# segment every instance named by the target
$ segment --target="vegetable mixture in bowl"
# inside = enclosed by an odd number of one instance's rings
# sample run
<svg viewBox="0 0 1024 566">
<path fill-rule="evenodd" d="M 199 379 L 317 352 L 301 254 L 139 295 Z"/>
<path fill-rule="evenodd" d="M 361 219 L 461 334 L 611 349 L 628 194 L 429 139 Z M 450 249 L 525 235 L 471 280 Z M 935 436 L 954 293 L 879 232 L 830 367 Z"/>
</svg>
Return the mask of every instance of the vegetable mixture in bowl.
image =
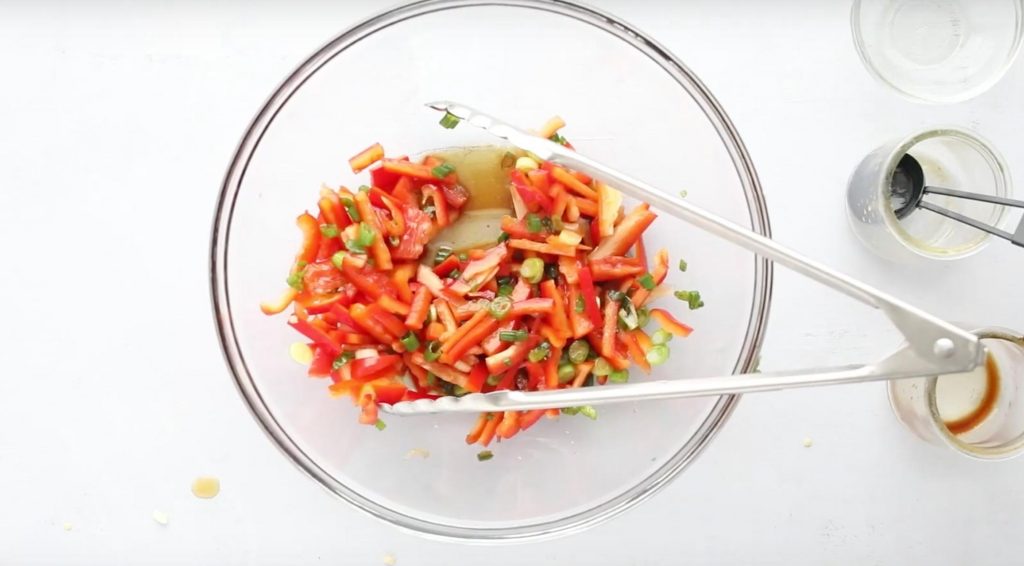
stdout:
<svg viewBox="0 0 1024 566">
<path fill-rule="evenodd" d="M 286 322 L 309 341 L 292 346 L 293 357 L 308 365 L 308 376 L 329 379 L 331 396 L 350 398 L 360 409 L 359 422 L 384 429 L 377 404 L 509 389 L 530 391 L 627 382 L 634 368 L 647 372 L 668 360 L 672 336 L 687 337 L 693 330 L 663 308 L 648 308 L 649 299 L 662 292 L 670 261 L 666 248 L 648 256 L 643 234 L 658 218 L 645 202 L 626 210 L 622 196 L 614 187 L 515 149 L 488 147 L 432 153 L 421 159 L 388 158 L 379 142 L 348 160 L 354 174 L 369 169 L 368 184 L 355 189 L 321 187 L 316 212 L 304 212 L 296 219 L 304 239 L 286 280 L 289 287 L 279 299 L 260 305 L 268 316 L 292 309 Z M 578 414 L 597 419 L 593 406 L 484 413 L 478 417 L 464 440 L 487 447 L 494 439 L 509 439 L 542 419 Z M 559 132 L 565 123 L 555 116 L 537 134 L 573 148 Z M 691 310 L 704 305 L 697 290 L 674 292 Z M 453 129 L 460 120 L 446 113 L 440 125 Z"/>
</svg>

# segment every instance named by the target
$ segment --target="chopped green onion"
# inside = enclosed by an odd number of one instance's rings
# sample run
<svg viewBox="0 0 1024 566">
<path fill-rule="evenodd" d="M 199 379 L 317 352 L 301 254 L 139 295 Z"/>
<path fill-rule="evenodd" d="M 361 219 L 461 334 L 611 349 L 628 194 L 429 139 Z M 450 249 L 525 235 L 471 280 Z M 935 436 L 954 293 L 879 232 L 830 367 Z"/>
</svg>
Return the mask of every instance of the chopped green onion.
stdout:
<svg viewBox="0 0 1024 566">
<path fill-rule="evenodd" d="M 704 302 L 703 302 L 699 291 L 675 291 L 674 296 L 680 300 L 687 302 L 690 310 L 695 310 L 704 306 Z"/>
<path fill-rule="evenodd" d="M 516 164 L 517 158 L 514 154 L 510 152 L 506 152 L 502 158 L 501 167 L 504 168 L 510 168 Z"/>
<path fill-rule="evenodd" d="M 568 382 L 573 378 L 575 374 L 575 370 L 573 364 L 563 364 L 558 367 L 558 375 L 559 383 L 564 384 Z"/>
<path fill-rule="evenodd" d="M 641 276 L 637 280 L 642 287 L 647 290 L 652 290 L 655 288 L 656 284 L 653 277 L 650 273 L 645 273 Z"/>
<path fill-rule="evenodd" d="M 332 363 L 332 370 L 339 370 L 343 366 L 354 358 L 354 354 L 349 351 L 345 351 L 340 354 Z"/>
<path fill-rule="evenodd" d="M 497 243 L 502 243 L 510 239 L 510 234 L 506 232 L 502 231 L 497 238 Z"/>
<path fill-rule="evenodd" d="M 415 333 L 409 330 L 400 340 L 404 347 L 407 352 L 412 352 L 418 349 L 420 345 L 419 341 Z"/>
<path fill-rule="evenodd" d="M 498 320 L 504 319 L 508 314 L 512 307 L 513 302 L 508 296 L 498 296 L 493 299 L 488 307 L 491 316 Z"/>
<path fill-rule="evenodd" d="M 527 230 L 532 233 L 539 233 L 543 229 L 543 225 L 540 218 L 537 214 L 533 213 L 528 213 L 525 219 Z"/>
<path fill-rule="evenodd" d="M 458 260 L 461 262 L 466 262 L 470 259 L 469 258 L 468 254 L 465 252 L 460 252 L 457 256 Z"/>
<path fill-rule="evenodd" d="M 572 363 L 577 364 L 585 362 L 590 352 L 590 346 L 587 340 L 583 339 L 577 339 L 568 347 L 568 358 Z"/>
<path fill-rule="evenodd" d="M 459 278 L 462 274 L 461 270 L 457 269 L 453 269 L 447 276 L 449 278 L 454 280 Z"/>
<path fill-rule="evenodd" d="M 682 198 L 686 198 L 688 195 L 688 191 L 686 190 L 680 190 L 679 192 L 679 196 Z"/>
<path fill-rule="evenodd" d="M 386 423 L 382 420 L 378 419 L 374 424 L 375 428 L 379 431 L 383 431 L 387 427 Z"/>
<path fill-rule="evenodd" d="M 369 192 L 371 188 L 367 185 L 360 185 L 358 189 L 361 192 Z"/>
<path fill-rule="evenodd" d="M 429 362 L 437 361 L 441 355 L 440 348 L 441 350 L 441 344 L 438 340 L 433 340 L 427 343 L 424 353 L 424 359 Z"/>
<path fill-rule="evenodd" d="M 580 407 L 579 408 L 579 414 L 580 414 L 592 420 L 597 420 L 597 412 L 595 408 L 589 405 L 585 405 Z"/>
<path fill-rule="evenodd" d="M 583 313 L 585 310 L 585 303 L 582 294 L 577 295 L 575 302 L 574 309 L 576 313 Z"/>
<path fill-rule="evenodd" d="M 300 260 L 295 263 L 295 268 L 296 270 L 300 270 L 307 266 L 309 262 L 302 260 Z"/>
<path fill-rule="evenodd" d="M 520 342 L 525 341 L 528 337 L 528 333 L 524 330 L 512 330 L 508 331 L 499 331 L 499 340 L 505 342 Z"/>
<path fill-rule="evenodd" d="M 609 291 L 608 292 L 608 299 L 612 301 L 621 302 L 625 297 L 624 293 L 614 289 Z"/>
<path fill-rule="evenodd" d="M 624 299 L 618 312 L 618 320 L 624 325 L 626 330 L 633 330 L 639 327 L 639 318 L 635 309 L 631 301 L 627 299 Z"/>
<path fill-rule="evenodd" d="M 544 277 L 549 278 L 547 279 L 557 280 L 559 273 L 559 269 L 557 264 L 553 263 L 549 264 L 545 264 L 544 273 Z"/>
<path fill-rule="evenodd" d="M 459 397 L 463 396 L 469 393 L 469 390 L 456 384 L 453 388 L 452 394 Z"/>
<path fill-rule="evenodd" d="M 648 323 L 650 319 L 650 315 L 649 311 L 645 306 L 637 308 L 638 327 L 641 328 L 645 327 Z"/>
<path fill-rule="evenodd" d="M 434 265 L 438 265 L 448 258 L 453 252 L 451 247 L 445 246 L 440 246 L 437 251 L 434 258 Z"/>
<path fill-rule="evenodd" d="M 338 236 L 339 232 L 337 225 L 333 224 L 325 224 L 320 226 L 320 231 L 323 237 L 329 238 L 333 238 Z"/>
<path fill-rule="evenodd" d="M 391 246 L 396 247 L 400 245 L 401 239 L 397 236 L 391 235 L 393 236 L 389 236 L 388 240 Z"/>
<path fill-rule="evenodd" d="M 348 215 L 353 222 L 361 222 L 361 217 L 355 204 L 352 199 L 346 198 L 341 198 L 341 202 L 346 209 Z"/>
<path fill-rule="evenodd" d="M 452 129 L 456 127 L 460 122 L 460 118 L 451 113 L 446 111 L 444 115 L 441 119 L 439 123 L 441 126 L 447 129 Z"/>
<path fill-rule="evenodd" d="M 544 262 L 539 258 L 533 257 L 525 260 L 520 267 L 520 276 L 529 283 L 534 284 L 538 283 L 542 279 L 544 271 Z"/>
<path fill-rule="evenodd" d="M 343 251 L 339 251 L 332 255 L 331 260 L 332 264 L 338 269 L 342 269 L 345 258 L 347 254 Z"/>
<path fill-rule="evenodd" d="M 431 372 L 427 372 L 426 379 L 427 385 L 431 387 L 435 387 L 437 383 L 437 379 L 436 375 Z"/>
<path fill-rule="evenodd" d="M 550 354 L 550 344 L 546 341 L 529 351 L 528 358 L 531 363 L 537 363 L 547 359 Z"/>
<path fill-rule="evenodd" d="M 573 415 L 577 415 L 580 411 L 580 407 L 565 407 L 560 410 L 562 414 Z"/>
<path fill-rule="evenodd" d="M 288 286 L 299 291 L 303 291 L 303 282 L 304 270 L 300 270 L 291 274 L 286 278 L 286 282 Z"/>
<path fill-rule="evenodd" d="M 566 139 L 560 134 L 556 132 L 549 137 L 549 140 L 564 146 L 566 143 Z"/>
<path fill-rule="evenodd" d="M 443 179 L 453 172 L 455 171 L 455 166 L 449 163 L 443 163 L 431 169 L 431 173 L 434 177 L 439 179 Z"/>
<path fill-rule="evenodd" d="M 686 261 L 680 258 L 678 267 L 680 271 L 685 272 L 687 269 L 688 265 Z"/>
<path fill-rule="evenodd" d="M 501 375 L 489 375 L 486 380 L 487 385 L 492 386 L 496 386 L 501 381 L 502 377 Z"/>
<path fill-rule="evenodd" d="M 553 231 L 558 232 L 562 231 L 564 227 L 564 224 L 561 218 L 556 216 L 550 218 Z"/>
<path fill-rule="evenodd" d="M 608 376 L 609 381 L 616 383 L 624 383 L 628 381 L 629 377 L 629 372 L 626 370 L 613 370 Z"/>
<path fill-rule="evenodd" d="M 481 462 L 491 460 L 494 456 L 492 451 L 488 450 L 484 450 L 477 454 L 477 459 Z"/>
<path fill-rule="evenodd" d="M 658 344 L 651 347 L 646 354 L 646 360 L 653 366 L 660 365 L 666 362 L 669 357 L 669 350 L 666 344 Z"/>
<path fill-rule="evenodd" d="M 426 214 L 430 215 L 432 217 L 436 217 L 436 207 L 433 205 L 426 205 L 428 206 L 423 206 L 421 210 Z"/>
<path fill-rule="evenodd" d="M 498 297 L 507 297 L 511 295 L 514 290 L 514 286 L 509 284 L 503 284 L 499 285 L 497 293 Z"/>
<path fill-rule="evenodd" d="M 610 374 L 614 369 L 608 361 L 603 357 L 599 357 L 595 359 L 595 363 L 593 368 L 592 373 L 597 376 L 606 376 Z"/>
<path fill-rule="evenodd" d="M 652 342 L 656 345 L 661 345 L 666 344 L 672 339 L 673 335 L 669 332 L 663 329 L 659 329 L 653 333 L 651 337 Z"/>
<path fill-rule="evenodd" d="M 541 224 L 543 228 L 549 231 L 553 231 L 553 224 L 551 216 L 545 216 L 540 218 Z"/>
</svg>

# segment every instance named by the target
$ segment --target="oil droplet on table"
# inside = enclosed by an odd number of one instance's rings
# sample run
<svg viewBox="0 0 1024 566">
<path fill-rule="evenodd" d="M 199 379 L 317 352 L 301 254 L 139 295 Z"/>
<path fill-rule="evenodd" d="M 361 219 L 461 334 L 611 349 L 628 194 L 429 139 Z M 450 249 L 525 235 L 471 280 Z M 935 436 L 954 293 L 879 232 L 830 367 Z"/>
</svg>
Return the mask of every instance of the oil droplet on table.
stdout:
<svg viewBox="0 0 1024 566">
<path fill-rule="evenodd" d="M 202 476 L 195 479 L 192 484 L 191 489 L 193 495 L 199 498 L 208 499 L 214 498 L 219 494 L 220 488 L 220 482 L 217 477 Z"/>
</svg>

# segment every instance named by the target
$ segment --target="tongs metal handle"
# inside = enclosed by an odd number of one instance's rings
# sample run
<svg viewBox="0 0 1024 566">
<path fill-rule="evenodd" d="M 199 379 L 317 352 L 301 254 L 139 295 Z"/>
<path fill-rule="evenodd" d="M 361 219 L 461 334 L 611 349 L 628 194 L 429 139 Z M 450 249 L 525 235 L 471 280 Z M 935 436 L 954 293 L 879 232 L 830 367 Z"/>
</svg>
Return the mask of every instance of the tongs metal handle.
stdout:
<svg viewBox="0 0 1024 566">
<path fill-rule="evenodd" d="M 579 171 L 614 186 L 622 192 L 830 287 L 884 312 L 908 342 L 904 347 L 878 363 L 773 374 L 743 374 L 717 378 L 706 378 L 533 392 L 508 391 L 398 403 L 383 410 L 400 414 L 414 414 L 434 412 L 515 410 L 606 403 L 643 399 L 743 393 L 802 386 L 821 385 L 955 373 L 972 369 L 980 363 L 983 353 L 976 336 L 859 281 L 803 256 L 767 238 L 575 152 L 549 140 L 535 136 L 461 104 L 445 101 L 427 104 L 432 108 L 450 113 L 468 124 L 481 128 L 541 158 Z"/>
</svg>

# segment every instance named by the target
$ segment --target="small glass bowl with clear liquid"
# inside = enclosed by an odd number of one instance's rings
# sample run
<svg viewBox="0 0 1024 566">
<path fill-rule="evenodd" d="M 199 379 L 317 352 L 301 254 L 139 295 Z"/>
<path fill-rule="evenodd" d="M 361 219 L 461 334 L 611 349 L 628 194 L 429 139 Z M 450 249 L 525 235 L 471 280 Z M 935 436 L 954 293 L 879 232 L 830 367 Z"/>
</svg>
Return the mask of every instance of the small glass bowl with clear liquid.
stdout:
<svg viewBox="0 0 1024 566">
<path fill-rule="evenodd" d="M 889 399 L 897 418 L 914 433 L 930 443 L 945 446 L 971 457 L 988 460 L 1009 459 L 1024 452 L 1024 337 L 1021 333 L 1001 328 L 980 328 L 972 331 L 980 338 L 987 352 L 985 361 L 971 372 L 922 378 L 889 381 Z"/>
<path fill-rule="evenodd" d="M 896 217 L 890 191 L 897 165 L 904 155 L 910 154 L 921 164 L 926 185 L 965 190 L 974 193 L 1010 198 L 1012 191 L 1012 182 L 1007 164 L 993 146 L 975 133 L 953 127 L 942 127 L 915 132 L 885 144 L 866 156 L 851 175 L 847 192 L 847 213 L 854 233 L 869 249 L 886 258 L 902 262 L 921 257 L 947 260 L 967 257 L 983 249 L 992 238 L 989 234 L 927 210 L 915 210 L 901 220 Z M 996 227 L 1003 225 L 1009 219 L 1004 206 L 934 194 L 927 194 L 925 200 Z"/>
</svg>

